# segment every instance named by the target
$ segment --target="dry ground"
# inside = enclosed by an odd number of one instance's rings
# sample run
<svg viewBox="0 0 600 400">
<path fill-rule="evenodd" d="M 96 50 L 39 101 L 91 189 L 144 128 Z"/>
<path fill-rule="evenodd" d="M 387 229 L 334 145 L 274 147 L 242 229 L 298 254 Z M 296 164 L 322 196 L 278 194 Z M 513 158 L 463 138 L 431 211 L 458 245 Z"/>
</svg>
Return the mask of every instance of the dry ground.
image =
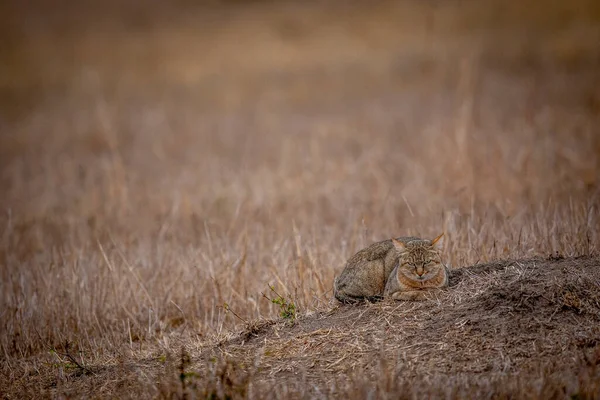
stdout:
<svg viewBox="0 0 600 400">
<path fill-rule="evenodd" d="M 195 3 L 77 2 L 3 2 L 0 6 L 0 350 L 0 393 L 7 398 L 291 397 L 600 398 L 599 378 L 600 346 L 600 209 L 600 8 L 596 1 L 544 2 L 457 1 L 435 2 L 251 2 Z M 347 258 L 368 243 L 395 235 L 446 235 L 444 256 L 453 269 L 452 288 L 429 303 L 383 303 L 339 307 L 331 297 L 331 283 Z M 296 309 L 296 318 L 279 318 L 280 307 L 261 295 L 275 296 L 269 285 Z"/>
<path fill-rule="evenodd" d="M 430 396 L 449 398 L 521 397 L 538 399 L 559 398 L 597 398 L 600 394 L 600 259 L 586 256 L 572 258 L 552 257 L 501 261 L 453 270 L 450 288 L 429 302 L 394 302 L 334 307 L 327 311 L 310 313 L 295 320 L 259 320 L 246 322 L 244 329 L 207 342 L 179 340 L 180 352 L 159 351 L 142 359 L 119 358 L 99 365 L 76 365 L 66 357 L 64 364 L 42 369 L 16 383 L 34 398 L 39 389 L 48 394 L 83 394 L 131 396 L 153 387 L 152 394 L 159 397 L 218 398 L 260 397 L 303 398 L 332 396 L 343 398 L 419 398 Z M 58 353 L 69 354 L 69 349 L 61 348 Z"/>
</svg>

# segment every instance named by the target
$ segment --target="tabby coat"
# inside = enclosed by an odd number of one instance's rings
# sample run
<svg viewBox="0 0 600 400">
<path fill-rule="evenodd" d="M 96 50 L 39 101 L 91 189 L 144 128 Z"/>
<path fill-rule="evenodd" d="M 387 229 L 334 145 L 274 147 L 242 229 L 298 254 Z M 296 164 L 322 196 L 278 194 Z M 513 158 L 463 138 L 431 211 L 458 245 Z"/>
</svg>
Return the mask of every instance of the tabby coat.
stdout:
<svg viewBox="0 0 600 400">
<path fill-rule="evenodd" d="M 375 301 L 387 297 L 397 300 L 425 300 L 429 292 L 448 286 L 448 270 L 441 261 L 440 253 L 443 234 L 431 240 L 414 237 L 404 237 L 394 238 L 374 243 L 358 252 L 348 260 L 341 274 L 334 281 L 334 295 L 341 303 L 352 303 L 363 300 Z"/>
</svg>

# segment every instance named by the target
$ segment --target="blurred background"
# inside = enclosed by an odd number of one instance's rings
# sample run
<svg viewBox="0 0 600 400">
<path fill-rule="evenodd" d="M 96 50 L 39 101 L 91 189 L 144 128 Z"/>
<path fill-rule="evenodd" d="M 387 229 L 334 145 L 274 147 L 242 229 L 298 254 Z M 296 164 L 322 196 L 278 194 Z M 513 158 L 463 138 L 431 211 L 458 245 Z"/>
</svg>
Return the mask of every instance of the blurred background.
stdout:
<svg viewBox="0 0 600 400">
<path fill-rule="evenodd" d="M 24 320 L 47 319 L 54 335 L 94 317 L 101 321 L 131 320 L 143 327 L 181 314 L 170 303 L 196 319 L 200 330 L 223 328 L 223 317 L 214 307 L 226 301 L 247 318 L 271 311 L 269 302 L 261 302 L 260 292 L 270 282 L 295 295 L 300 306 L 310 310 L 329 300 L 332 281 L 347 257 L 366 244 L 395 235 L 433 236 L 446 232 L 446 258 L 456 267 L 499 258 L 555 254 L 587 254 L 598 250 L 600 159 L 600 3 L 595 0 L 549 1 L 210 1 L 53 1 L 3 1 L 0 6 L 0 207 L 3 302 L 27 312 L 19 317 L 4 315 L 10 329 Z M 150 303 L 156 317 L 147 317 Z"/>
</svg>

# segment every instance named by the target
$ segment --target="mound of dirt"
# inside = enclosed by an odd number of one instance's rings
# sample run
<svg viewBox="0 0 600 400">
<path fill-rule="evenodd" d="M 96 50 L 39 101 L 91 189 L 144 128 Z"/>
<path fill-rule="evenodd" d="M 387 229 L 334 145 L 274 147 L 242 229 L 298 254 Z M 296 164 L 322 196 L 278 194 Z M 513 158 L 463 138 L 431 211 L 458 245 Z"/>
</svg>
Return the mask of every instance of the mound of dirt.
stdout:
<svg viewBox="0 0 600 400">
<path fill-rule="evenodd" d="M 443 395 L 447 397 L 493 397 L 500 394 L 530 397 L 600 396 L 600 258 L 587 257 L 511 260 L 484 264 L 453 270 L 449 287 L 436 298 L 425 302 L 399 302 L 387 301 L 357 305 L 337 305 L 329 311 L 306 316 L 294 322 L 266 322 L 256 324 L 229 341 L 205 349 L 195 364 L 205 377 L 213 376 L 216 391 L 225 394 L 228 386 L 216 375 L 227 376 L 230 389 L 235 389 L 235 376 L 245 389 L 271 394 L 275 397 L 337 395 L 347 397 L 382 396 Z"/>
<path fill-rule="evenodd" d="M 600 399 L 600 257 L 581 257 L 500 261 L 453 270 L 449 287 L 432 300 L 421 302 L 402 302 L 386 301 L 343 306 L 332 300 L 330 309 L 291 321 L 254 321 L 244 330 L 216 343 L 201 342 L 187 338 L 152 351 L 147 357 L 126 357 L 100 365 L 79 364 L 77 354 L 61 365 L 39 364 L 16 376 L 7 398 L 55 397 L 62 392 L 68 398 L 95 393 L 100 397 L 131 398 L 133 393 L 146 393 L 159 398 L 215 399 L 260 398 L 338 398 L 353 399 L 376 398 L 465 398 Z M 173 348 L 181 348 L 181 354 L 172 353 Z"/>
</svg>

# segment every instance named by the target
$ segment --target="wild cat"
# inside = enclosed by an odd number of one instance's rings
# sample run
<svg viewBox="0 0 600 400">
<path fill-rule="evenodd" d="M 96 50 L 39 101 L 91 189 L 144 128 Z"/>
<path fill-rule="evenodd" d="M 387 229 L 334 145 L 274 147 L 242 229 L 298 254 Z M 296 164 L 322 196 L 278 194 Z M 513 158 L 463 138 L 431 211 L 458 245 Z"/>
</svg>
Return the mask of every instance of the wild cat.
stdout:
<svg viewBox="0 0 600 400">
<path fill-rule="evenodd" d="M 441 260 L 440 254 L 443 243 L 442 234 L 431 240 L 414 237 L 398 237 L 374 243 L 353 255 L 347 262 L 344 269 L 334 282 L 334 295 L 341 303 L 352 303 L 366 299 L 372 301 L 387 297 L 397 300 L 425 300 L 429 292 L 448 286 L 448 270 Z"/>
</svg>

